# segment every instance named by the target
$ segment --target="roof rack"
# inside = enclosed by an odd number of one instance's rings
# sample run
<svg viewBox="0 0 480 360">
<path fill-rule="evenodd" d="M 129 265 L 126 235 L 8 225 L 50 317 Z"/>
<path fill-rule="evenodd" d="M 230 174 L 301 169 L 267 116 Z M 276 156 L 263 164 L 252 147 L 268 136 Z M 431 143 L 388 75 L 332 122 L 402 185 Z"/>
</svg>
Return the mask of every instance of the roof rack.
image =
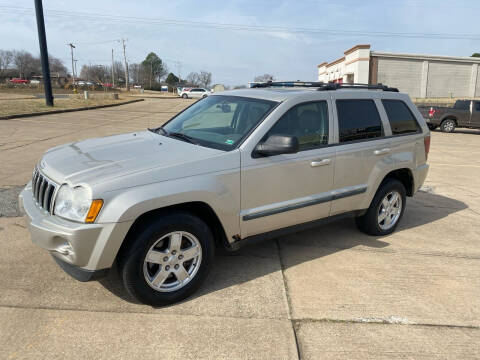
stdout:
<svg viewBox="0 0 480 360">
<path fill-rule="evenodd" d="M 379 90 L 393 92 L 399 92 L 398 88 L 389 87 L 380 83 L 376 84 L 376 85 L 356 83 L 351 84 L 333 83 L 326 83 L 328 84 L 324 84 L 318 88 L 318 91 L 325 91 L 341 89 L 360 89 L 375 90 Z"/>
<path fill-rule="evenodd" d="M 257 88 L 278 87 L 318 87 L 326 85 L 324 82 L 313 82 L 293 81 L 270 81 L 262 83 L 257 83 L 252 85 L 251 88 Z"/>
<path fill-rule="evenodd" d="M 380 83 L 375 85 L 358 83 L 347 84 L 337 83 L 311 82 L 293 81 L 270 81 L 263 83 L 258 83 L 251 86 L 251 88 L 258 88 L 281 87 L 296 87 L 317 88 L 318 91 L 326 91 L 342 89 L 359 89 L 378 90 L 394 92 L 399 92 L 398 88 L 389 87 Z"/>
</svg>

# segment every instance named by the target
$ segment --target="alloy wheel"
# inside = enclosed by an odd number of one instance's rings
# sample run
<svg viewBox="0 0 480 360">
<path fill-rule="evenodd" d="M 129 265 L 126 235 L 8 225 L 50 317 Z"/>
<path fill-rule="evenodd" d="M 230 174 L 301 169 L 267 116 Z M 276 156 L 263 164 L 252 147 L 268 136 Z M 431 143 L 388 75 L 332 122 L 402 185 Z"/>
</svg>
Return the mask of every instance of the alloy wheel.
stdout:
<svg viewBox="0 0 480 360">
<path fill-rule="evenodd" d="M 199 241 L 195 236 L 190 233 L 182 231 L 176 231 L 164 235 L 151 246 L 146 255 L 143 268 L 144 277 L 149 286 L 155 290 L 161 292 L 172 292 L 180 289 L 190 282 L 195 276 L 199 270 L 202 259 L 202 249 Z"/>
<path fill-rule="evenodd" d="M 378 211 L 378 215 L 377 219 L 379 227 L 383 230 L 388 230 L 392 228 L 398 221 L 400 217 L 402 210 L 402 198 L 399 192 L 395 191 L 391 191 L 385 196 L 380 204 Z"/>
</svg>

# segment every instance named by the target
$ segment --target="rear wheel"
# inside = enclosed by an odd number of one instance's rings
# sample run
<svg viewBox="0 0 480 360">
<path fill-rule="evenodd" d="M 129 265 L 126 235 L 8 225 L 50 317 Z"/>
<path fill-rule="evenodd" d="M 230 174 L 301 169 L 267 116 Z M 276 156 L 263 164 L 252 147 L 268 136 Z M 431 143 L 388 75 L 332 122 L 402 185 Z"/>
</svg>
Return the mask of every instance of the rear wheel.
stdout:
<svg viewBox="0 0 480 360">
<path fill-rule="evenodd" d="M 119 263 L 120 274 L 124 285 L 128 292 L 140 302 L 154 306 L 162 306 L 177 302 L 193 294 L 205 279 L 210 269 L 214 255 L 214 239 L 209 227 L 200 219 L 186 212 L 180 212 L 166 215 L 144 227 L 140 233 L 134 235 L 129 247 L 122 252 Z"/>
<path fill-rule="evenodd" d="M 188 97 L 188 95 L 187 94 L 183 94 L 182 97 L 183 99 L 187 99 Z"/>
<path fill-rule="evenodd" d="M 451 133 L 455 131 L 456 125 L 455 121 L 452 119 L 444 119 L 441 124 L 441 128 L 442 132 Z"/>
<path fill-rule="evenodd" d="M 381 185 L 377 191 L 366 213 L 362 216 L 356 218 L 356 222 L 358 227 L 361 231 L 370 235 L 377 236 L 387 235 L 394 232 L 400 220 L 403 215 L 406 203 L 406 193 L 404 185 L 399 181 L 395 179 L 386 179 Z"/>
<path fill-rule="evenodd" d="M 432 131 L 436 129 L 438 126 L 433 124 L 428 124 L 428 128 Z"/>
</svg>

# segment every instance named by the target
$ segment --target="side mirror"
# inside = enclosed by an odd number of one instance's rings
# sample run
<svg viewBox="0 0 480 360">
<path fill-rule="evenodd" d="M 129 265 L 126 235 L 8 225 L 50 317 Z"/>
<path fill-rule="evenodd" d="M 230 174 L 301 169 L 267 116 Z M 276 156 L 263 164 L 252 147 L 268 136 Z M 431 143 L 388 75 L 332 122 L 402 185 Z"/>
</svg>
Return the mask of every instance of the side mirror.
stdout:
<svg viewBox="0 0 480 360">
<path fill-rule="evenodd" d="M 216 107 L 221 109 L 222 111 L 222 112 L 226 113 L 230 113 L 231 111 L 231 106 L 228 104 L 218 104 Z"/>
<path fill-rule="evenodd" d="M 299 145 L 298 138 L 294 136 L 278 135 L 271 135 L 265 141 L 258 144 L 253 152 L 253 157 L 270 156 L 278 155 L 283 154 L 291 154 L 299 152 Z"/>
</svg>

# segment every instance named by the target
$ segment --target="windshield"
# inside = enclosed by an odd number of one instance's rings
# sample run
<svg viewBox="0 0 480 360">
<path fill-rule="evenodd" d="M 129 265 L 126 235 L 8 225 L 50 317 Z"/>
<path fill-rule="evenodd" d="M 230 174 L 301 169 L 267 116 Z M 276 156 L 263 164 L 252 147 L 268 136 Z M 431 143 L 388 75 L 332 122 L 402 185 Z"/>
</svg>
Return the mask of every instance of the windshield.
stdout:
<svg viewBox="0 0 480 360">
<path fill-rule="evenodd" d="M 217 96 L 210 96 L 197 102 L 175 117 L 162 127 L 165 130 L 164 135 L 186 140 L 201 145 L 228 151 L 235 148 L 243 139 L 273 108 L 278 102 L 234 96 L 215 95 Z"/>
</svg>

